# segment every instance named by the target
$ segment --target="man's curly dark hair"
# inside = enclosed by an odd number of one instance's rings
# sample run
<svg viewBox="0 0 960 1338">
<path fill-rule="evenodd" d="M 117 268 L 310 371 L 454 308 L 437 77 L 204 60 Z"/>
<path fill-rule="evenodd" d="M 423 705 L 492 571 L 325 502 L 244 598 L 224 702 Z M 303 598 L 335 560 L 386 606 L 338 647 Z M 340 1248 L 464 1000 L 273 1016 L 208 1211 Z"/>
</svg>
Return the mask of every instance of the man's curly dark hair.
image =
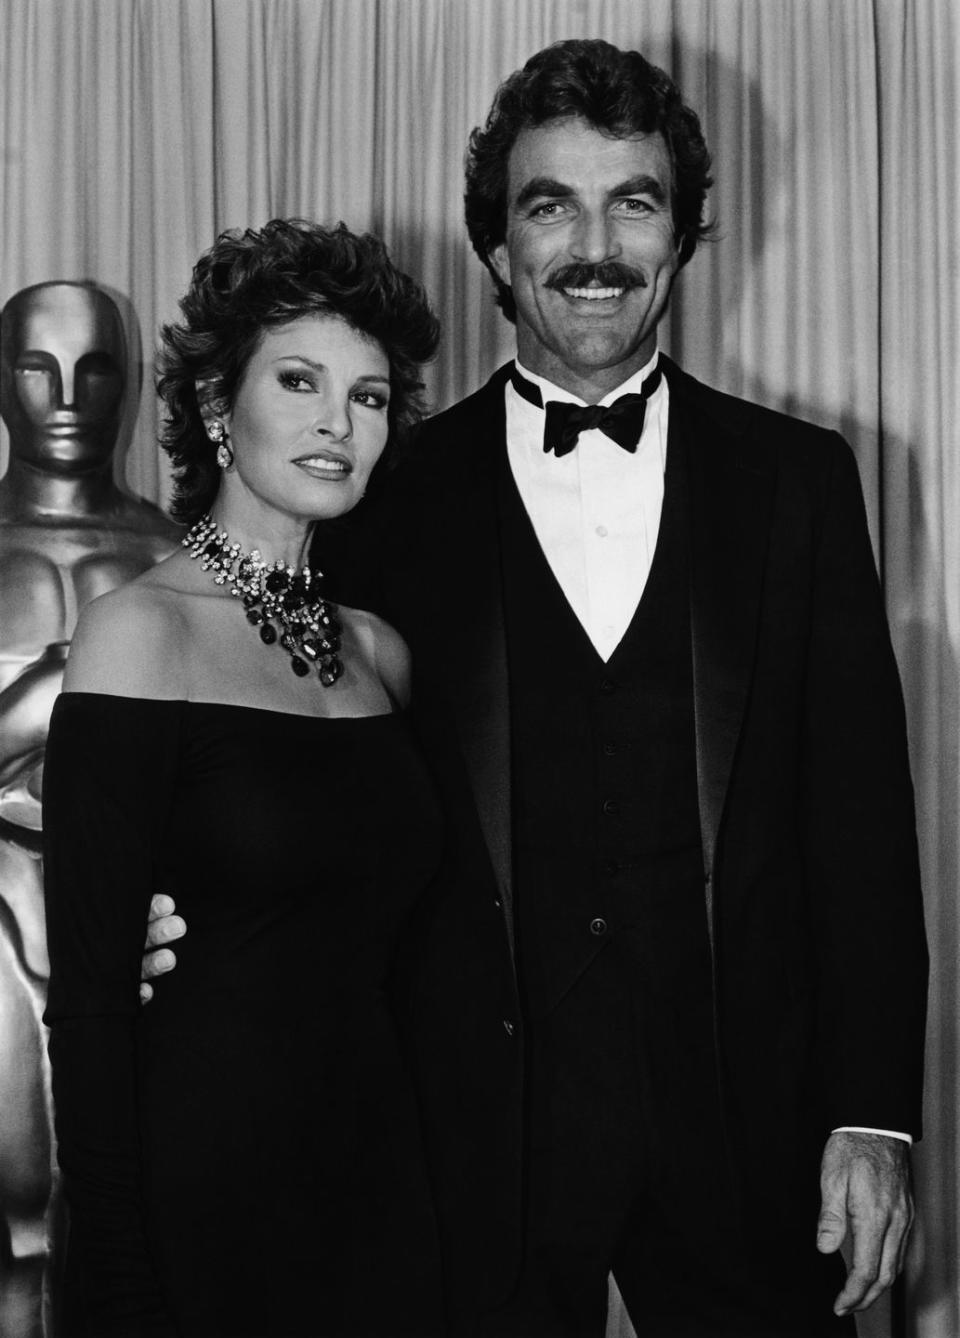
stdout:
<svg viewBox="0 0 960 1338">
<path fill-rule="evenodd" d="M 275 219 L 259 230 L 226 230 L 196 264 L 188 291 L 180 304 L 183 321 L 162 327 L 157 389 L 168 410 L 160 441 L 174 464 L 175 490 L 171 511 L 176 518 L 190 524 L 209 510 L 219 485 L 220 472 L 201 417 L 196 382 L 209 382 L 211 399 L 225 410 L 231 409 L 250 360 L 265 330 L 313 313 L 337 316 L 359 333 L 377 341 L 389 359 L 391 388 L 387 458 L 401 446 L 425 413 L 420 365 L 435 354 L 440 326 L 420 285 L 393 265 L 382 242 L 370 234 L 355 235 L 342 223 L 330 228 L 299 219 Z"/>
<path fill-rule="evenodd" d="M 466 159 L 465 217 L 472 246 L 493 276 L 497 289 L 497 300 L 508 320 L 516 321 L 516 308 L 510 287 L 502 282 L 490 263 L 490 252 L 506 239 L 508 160 L 519 133 L 559 118 L 575 117 L 616 138 L 659 132 L 667 145 L 673 172 L 672 211 L 681 267 L 692 257 L 698 243 L 712 233 L 713 225 L 703 219 L 706 193 L 712 183 L 709 154 L 696 113 L 683 103 L 679 90 L 667 74 L 635 51 L 623 51 L 597 38 L 559 41 L 537 53 L 500 85 L 484 127 L 476 127 L 471 134 Z"/>
</svg>

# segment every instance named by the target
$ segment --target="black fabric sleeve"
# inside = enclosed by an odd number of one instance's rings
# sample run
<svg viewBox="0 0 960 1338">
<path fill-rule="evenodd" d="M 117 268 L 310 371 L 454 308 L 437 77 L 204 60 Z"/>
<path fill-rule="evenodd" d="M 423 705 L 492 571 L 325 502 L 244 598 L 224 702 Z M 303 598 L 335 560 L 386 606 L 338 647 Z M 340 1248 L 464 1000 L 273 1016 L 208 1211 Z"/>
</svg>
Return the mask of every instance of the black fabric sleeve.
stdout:
<svg viewBox="0 0 960 1338">
<path fill-rule="evenodd" d="M 822 506 L 815 575 L 813 628 L 807 666 L 804 743 L 804 845 L 819 959 L 819 1028 L 828 1125 L 860 1125 L 920 1134 L 927 963 L 913 799 L 902 694 L 873 557 L 855 458 L 839 437 Z"/>
<path fill-rule="evenodd" d="M 147 1243 L 140 1191 L 136 1048 L 140 964 L 157 851 L 174 782 L 180 704 L 83 693 L 61 695 L 54 705 L 46 754 L 43 797 L 46 912 L 51 971 L 46 1021 L 49 1026 L 58 1153 L 70 1215 L 66 1293 L 67 1331 L 90 1334 L 176 1334 Z"/>
</svg>

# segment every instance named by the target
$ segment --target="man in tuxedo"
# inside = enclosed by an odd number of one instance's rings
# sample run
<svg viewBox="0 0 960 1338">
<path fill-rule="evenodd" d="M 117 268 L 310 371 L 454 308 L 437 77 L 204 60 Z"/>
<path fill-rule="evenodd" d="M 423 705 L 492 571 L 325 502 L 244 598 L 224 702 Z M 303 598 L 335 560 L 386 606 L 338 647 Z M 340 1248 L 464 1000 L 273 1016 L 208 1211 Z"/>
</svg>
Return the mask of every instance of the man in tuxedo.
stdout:
<svg viewBox="0 0 960 1338">
<path fill-rule="evenodd" d="M 911 1219 L 908 1141 L 919 1134 L 926 960 L 902 703 L 853 458 L 839 436 L 707 389 L 657 351 L 657 330 L 675 277 L 701 240 L 710 161 L 697 119 L 662 70 L 600 41 L 566 41 L 539 53 L 503 85 L 468 154 L 466 210 L 471 239 L 517 329 L 517 359 L 471 397 L 427 423 L 413 458 L 370 503 L 353 566 L 377 573 L 377 593 L 364 596 L 401 629 L 414 652 L 416 721 L 447 806 L 450 834 L 444 871 L 410 936 L 399 997 L 418 1079 L 446 1258 L 454 1332 L 510 1336 L 602 1335 L 611 1269 L 640 1334 L 822 1335 L 852 1332 L 852 1312 L 873 1302 L 899 1269 Z M 846 1236 L 853 1256 L 846 1282 L 837 1250 Z"/>
</svg>

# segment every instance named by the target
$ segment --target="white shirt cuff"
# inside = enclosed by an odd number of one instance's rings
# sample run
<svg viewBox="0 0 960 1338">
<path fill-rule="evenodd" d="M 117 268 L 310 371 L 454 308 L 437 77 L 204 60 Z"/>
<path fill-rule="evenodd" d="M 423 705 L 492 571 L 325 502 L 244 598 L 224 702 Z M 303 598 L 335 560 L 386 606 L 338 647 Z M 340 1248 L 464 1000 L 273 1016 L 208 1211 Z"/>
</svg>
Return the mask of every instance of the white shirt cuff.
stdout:
<svg viewBox="0 0 960 1338">
<path fill-rule="evenodd" d="M 903 1132 L 859 1126 L 841 1126 L 831 1131 L 835 1133 L 840 1132 L 856 1132 L 882 1135 L 898 1139 L 912 1146 L 913 1140 L 911 1135 Z"/>
</svg>

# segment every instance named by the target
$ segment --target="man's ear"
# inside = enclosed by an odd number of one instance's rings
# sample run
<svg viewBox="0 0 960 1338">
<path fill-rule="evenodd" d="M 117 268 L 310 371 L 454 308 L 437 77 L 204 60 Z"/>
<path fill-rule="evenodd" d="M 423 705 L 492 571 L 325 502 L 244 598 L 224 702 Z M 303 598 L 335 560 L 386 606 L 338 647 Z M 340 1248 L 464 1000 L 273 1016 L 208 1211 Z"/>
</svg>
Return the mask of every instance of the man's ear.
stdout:
<svg viewBox="0 0 960 1338">
<path fill-rule="evenodd" d="M 489 263 L 499 280 L 507 286 L 512 286 L 509 257 L 506 242 L 503 241 L 489 251 L 488 256 Z"/>
</svg>

